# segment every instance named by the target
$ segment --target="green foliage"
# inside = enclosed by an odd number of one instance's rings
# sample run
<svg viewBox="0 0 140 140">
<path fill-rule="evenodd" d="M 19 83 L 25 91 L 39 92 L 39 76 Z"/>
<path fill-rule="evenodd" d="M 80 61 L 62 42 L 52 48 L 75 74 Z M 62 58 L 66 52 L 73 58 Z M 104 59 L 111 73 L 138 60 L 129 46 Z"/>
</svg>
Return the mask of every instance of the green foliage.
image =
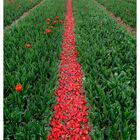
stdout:
<svg viewBox="0 0 140 140">
<path fill-rule="evenodd" d="M 76 35 L 76 44 L 78 49 L 79 55 L 78 61 L 82 66 L 84 73 L 83 82 L 85 89 L 87 99 L 90 108 L 89 115 L 91 130 L 90 135 L 92 140 L 136 140 L 136 41 L 134 37 L 129 35 L 122 27 L 118 26 L 116 22 L 112 18 L 105 14 L 103 10 L 98 7 L 100 5 L 93 4 L 93 0 L 73 0 L 73 7 L 76 27 L 75 31 Z"/>
<path fill-rule="evenodd" d="M 109 11 L 113 12 L 114 15 L 121 18 L 125 23 L 133 27 L 134 28 L 136 28 L 136 0 L 96 0 L 100 3 L 106 7 Z"/>
<path fill-rule="evenodd" d="M 42 0 L 5 0 L 4 3 L 4 26 L 6 26 L 10 24 L 15 20 L 20 17 L 23 13 L 27 11 L 41 1 Z"/>
<path fill-rule="evenodd" d="M 66 1 L 64 0 L 58 0 L 57 2 L 49 0 L 46 0 L 34 11 L 17 25 L 6 31 L 4 35 L 4 97 L 4 136 L 5 140 L 11 139 L 22 140 L 45 140 L 49 131 L 49 121 L 53 114 L 53 106 L 55 103 L 55 99 L 54 94 L 57 84 L 58 79 L 59 63 L 59 58 L 61 49 L 63 30 L 63 25 L 59 24 L 55 25 L 54 29 L 50 29 L 53 31 L 50 35 L 45 34 L 45 30 L 48 26 L 46 23 L 46 19 L 50 17 L 51 21 L 55 20 L 55 16 L 58 15 L 60 19 L 64 20 L 65 15 Z M 15 90 L 15 85 L 18 83 L 22 84 L 23 88 L 22 92 L 18 93 Z M 31 43 L 31 48 L 26 48 L 27 43 Z"/>
</svg>

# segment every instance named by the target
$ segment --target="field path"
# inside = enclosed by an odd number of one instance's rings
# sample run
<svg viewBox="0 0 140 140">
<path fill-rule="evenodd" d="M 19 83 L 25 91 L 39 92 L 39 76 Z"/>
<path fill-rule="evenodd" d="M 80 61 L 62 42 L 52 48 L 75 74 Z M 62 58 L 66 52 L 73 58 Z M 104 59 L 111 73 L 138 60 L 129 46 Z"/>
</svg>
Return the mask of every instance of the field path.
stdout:
<svg viewBox="0 0 140 140">
<path fill-rule="evenodd" d="M 18 18 L 19 19 L 14 20 L 11 24 L 4 27 L 4 31 L 5 31 L 13 26 L 17 25 L 19 21 L 20 21 L 30 14 L 31 12 L 41 5 L 44 1 L 45 0 L 41 1 L 38 3 L 33 7 L 29 10 L 23 13 L 23 15 Z"/>
<path fill-rule="evenodd" d="M 120 17 L 116 17 L 113 13 L 107 10 L 106 7 L 105 7 L 101 4 L 95 0 L 93 1 L 98 4 L 106 13 L 114 19 L 117 23 L 123 27 L 130 33 L 136 34 L 136 29 L 133 28 L 123 22 Z"/>
<path fill-rule="evenodd" d="M 80 64 L 76 60 L 78 53 L 76 50 L 75 42 L 74 27 L 75 26 L 74 21 L 72 9 L 72 0 L 68 0 L 67 3 L 67 9 L 65 23 L 65 28 L 64 32 L 62 48 L 63 50 L 60 57 L 61 61 L 60 62 L 60 73 L 59 86 L 56 91 L 55 95 L 57 98 L 57 103 L 54 107 L 54 115 L 50 122 L 50 124 L 52 128 L 50 133 L 48 137 L 48 140 L 56 139 L 71 140 L 75 140 L 79 139 L 86 140 L 90 140 L 90 138 L 88 134 L 89 133 L 88 118 L 87 119 L 88 113 L 88 107 L 86 107 L 85 93 L 84 92 L 82 85 L 82 73 Z"/>
</svg>

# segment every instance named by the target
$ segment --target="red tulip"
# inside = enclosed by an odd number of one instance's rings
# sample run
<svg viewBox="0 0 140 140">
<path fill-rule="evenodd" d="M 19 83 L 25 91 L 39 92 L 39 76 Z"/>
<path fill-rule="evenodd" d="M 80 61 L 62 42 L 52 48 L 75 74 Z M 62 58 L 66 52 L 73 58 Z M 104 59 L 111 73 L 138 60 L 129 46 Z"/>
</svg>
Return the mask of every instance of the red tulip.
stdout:
<svg viewBox="0 0 140 140">
<path fill-rule="evenodd" d="M 26 48 L 30 48 L 31 47 L 29 43 L 27 45 L 26 43 Z"/>
<path fill-rule="evenodd" d="M 49 34 L 51 33 L 51 30 L 47 29 L 46 28 L 46 33 Z"/>
<path fill-rule="evenodd" d="M 50 22 L 50 18 L 49 19 L 48 17 L 47 22 Z"/>
<path fill-rule="evenodd" d="M 48 23 L 46 24 L 50 24 L 50 18 L 48 18 L 46 22 Z"/>
<path fill-rule="evenodd" d="M 53 24 L 57 24 L 57 23 L 56 19 L 53 23 Z"/>
<path fill-rule="evenodd" d="M 64 21 L 60 20 L 60 24 L 63 24 L 63 22 Z"/>
<path fill-rule="evenodd" d="M 58 18 L 60 17 L 56 16 L 56 20 L 60 19 Z"/>
<path fill-rule="evenodd" d="M 15 88 L 17 92 L 21 92 L 22 90 L 22 85 L 21 84 L 17 84 Z"/>
</svg>

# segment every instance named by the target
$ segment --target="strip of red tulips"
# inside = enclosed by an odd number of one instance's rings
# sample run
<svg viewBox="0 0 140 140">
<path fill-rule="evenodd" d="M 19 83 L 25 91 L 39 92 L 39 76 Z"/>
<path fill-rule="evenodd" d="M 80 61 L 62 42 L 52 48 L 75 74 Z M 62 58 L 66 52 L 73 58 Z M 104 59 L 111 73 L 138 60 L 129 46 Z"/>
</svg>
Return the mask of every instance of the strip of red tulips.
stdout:
<svg viewBox="0 0 140 140">
<path fill-rule="evenodd" d="M 55 94 L 57 98 L 57 103 L 54 107 L 54 115 L 51 121 L 50 120 L 50 124 L 52 128 L 50 133 L 47 139 L 50 140 L 90 140 L 90 138 L 88 134 L 89 133 L 88 118 L 87 119 L 88 113 L 88 107 L 86 107 L 86 102 L 83 88 L 82 87 L 82 73 L 80 64 L 76 60 L 78 53 L 76 50 L 75 41 L 75 36 L 73 31 L 74 29 L 74 21 L 72 11 L 72 0 L 68 0 L 67 5 L 67 10 L 65 23 L 65 27 L 63 39 L 63 43 L 62 47 L 63 51 L 60 57 L 61 61 L 60 68 L 60 75 L 59 86 L 55 93 Z"/>
</svg>

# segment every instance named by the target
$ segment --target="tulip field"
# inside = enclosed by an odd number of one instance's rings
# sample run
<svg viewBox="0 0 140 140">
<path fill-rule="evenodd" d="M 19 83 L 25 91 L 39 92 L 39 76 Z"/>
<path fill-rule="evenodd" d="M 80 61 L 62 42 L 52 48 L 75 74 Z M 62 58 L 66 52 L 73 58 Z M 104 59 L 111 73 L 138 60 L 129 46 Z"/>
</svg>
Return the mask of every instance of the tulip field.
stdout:
<svg viewBox="0 0 140 140">
<path fill-rule="evenodd" d="M 23 0 L 25 1 L 21 0 L 4 0 L 4 26 L 6 26 L 12 23 L 12 21 L 18 18 L 26 11 L 27 11 L 34 6 L 40 2 L 42 0 Z"/>
<path fill-rule="evenodd" d="M 104 5 L 107 9 L 113 12 L 116 16 L 121 18 L 121 20 L 122 18 L 124 22 L 130 25 L 135 28 L 136 28 L 136 0 L 122 0 L 124 1 L 118 0 L 97 0 L 100 4 Z"/>
<path fill-rule="evenodd" d="M 123 22 L 135 30 L 136 26 L 135 7 L 135 0 L 122 0 L 121 4 L 119 0 L 114 1 L 112 0 L 58 0 L 54 1 L 50 0 L 4 0 L 4 140 L 136 140 L 136 37 L 134 33 L 129 32 L 102 9 L 100 5 L 102 5 L 117 17 L 120 17 Z M 119 14 L 119 10 L 123 13 L 125 6 L 132 14 Z M 112 4 L 117 3 L 116 7 Z M 21 18 L 22 14 L 25 16 Z"/>
</svg>

